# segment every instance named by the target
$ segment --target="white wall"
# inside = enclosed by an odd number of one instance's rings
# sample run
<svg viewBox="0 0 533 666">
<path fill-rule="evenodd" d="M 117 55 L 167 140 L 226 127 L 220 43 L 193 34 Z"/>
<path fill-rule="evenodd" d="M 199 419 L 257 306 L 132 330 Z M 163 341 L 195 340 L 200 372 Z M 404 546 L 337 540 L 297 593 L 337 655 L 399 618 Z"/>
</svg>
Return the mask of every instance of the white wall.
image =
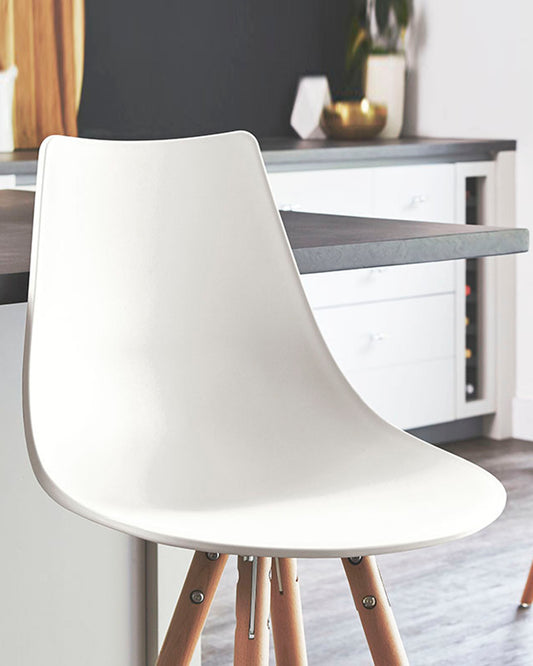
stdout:
<svg viewBox="0 0 533 666">
<path fill-rule="evenodd" d="M 517 226 L 533 228 L 533 33 L 533 3 L 522 0 L 510 0 L 504 3 L 494 0 L 415 0 L 415 20 L 411 34 L 409 58 L 410 66 L 406 115 L 406 133 L 432 137 L 510 138 L 518 140 L 517 165 Z M 518 283 L 517 292 L 518 325 L 517 344 L 517 395 L 514 412 L 514 436 L 533 440 L 533 253 L 517 258 Z"/>
</svg>

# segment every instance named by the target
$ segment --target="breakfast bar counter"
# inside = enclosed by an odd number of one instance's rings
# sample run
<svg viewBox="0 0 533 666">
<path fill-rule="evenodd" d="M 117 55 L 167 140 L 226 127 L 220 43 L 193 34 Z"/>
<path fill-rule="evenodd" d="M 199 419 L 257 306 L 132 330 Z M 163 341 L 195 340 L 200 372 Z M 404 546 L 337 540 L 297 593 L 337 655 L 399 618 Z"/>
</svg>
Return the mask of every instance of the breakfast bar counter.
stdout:
<svg viewBox="0 0 533 666">
<path fill-rule="evenodd" d="M 522 229 L 398 220 L 391 220 L 289 211 L 281 211 L 282 219 L 299 269 L 301 274 L 438 261 L 526 252 L 528 248 L 528 230 Z M 29 268 L 34 197 L 33 192 L 5 190 L 0 192 L 0 305 L 26 301 Z"/>
</svg>

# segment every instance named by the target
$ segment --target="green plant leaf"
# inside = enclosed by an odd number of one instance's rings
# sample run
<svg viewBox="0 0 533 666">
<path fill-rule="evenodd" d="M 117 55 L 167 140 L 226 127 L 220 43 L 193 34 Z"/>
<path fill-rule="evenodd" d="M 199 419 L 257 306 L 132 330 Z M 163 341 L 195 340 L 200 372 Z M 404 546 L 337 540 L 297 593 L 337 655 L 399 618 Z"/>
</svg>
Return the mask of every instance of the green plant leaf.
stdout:
<svg viewBox="0 0 533 666">
<path fill-rule="evenodd" d="M 410 0 L 392 0 L 392 7 L 399 27 L 403 28 L 407 28 L 411 15 L 411 11 Z"/>
<path fill-rule="evenodd" d="M 367 27 L 367 0 L 352 0 L 352 13 L 353 17 L 357 19 L 362 26 Z"/>
<path fill-rule="evenodd" d="M 350 30 L 347 43 L 345 62 L 345 67 L 346 71 L 350 71 L 361 58 L 362 52 L 367 52 L 368 44 L 368 31 L 360 23 L 356 18 L 353 18 L 350 26 Z"/>
<path fill-rule="evenodd" d="M 384 34 L 389 24 L 391 8 L 394 0 L 375 0 L 375 13 L 376 21 L 378 29 L 380 35 Z"/>
<path fill-rule="evenodd" d="M 371 46 L 371 42 L 367 28 L 366 0 L 364 0 L 364 6 L 361 0 L 354 0 L 354 11 L 348 27 L 348 32 L 346 46 L 344 88 L 342 95 L 344 99 L 355 99 L 362 95 L 362 85 L 364 65 Z"/>
</svg>

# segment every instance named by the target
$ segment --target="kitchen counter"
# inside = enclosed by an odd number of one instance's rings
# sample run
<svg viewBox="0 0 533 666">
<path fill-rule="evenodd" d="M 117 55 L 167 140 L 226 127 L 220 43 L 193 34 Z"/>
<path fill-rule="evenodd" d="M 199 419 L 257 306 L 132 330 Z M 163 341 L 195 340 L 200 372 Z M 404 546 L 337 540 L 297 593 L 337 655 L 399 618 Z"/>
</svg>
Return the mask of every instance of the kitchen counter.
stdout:
<svg viewBox="0 0 533 666">
<path fill-rule="evenodd" d="M 406 137 L 395 140 L 348 141 L 320 140 L 302 140 L 295 137 L 259 139 L 267 170 L 272 171 L 317 168 L 328 168 L 358 166 L 372 166 L 398 164 L 452 162 L 493 160 L 499 152 L 516 150 L 516 140 L 454 139 L 441 139 L 417 137 Z M 36 175 L 38 150 L 19 150 L 12 153 L 0 153 L 0 175 L 13 174 L 20 176 Z"/>
<path fill-rule="evenodd" d="M 525 252 L 528 248 L 528 230 L 522 229 L 392 220 L 283 211 L 281 215 L 299 269 L 302 274 L 391 265 L 428 262 Z M 33 192 L 6 190 L 0 192 L 0 304 L 26 301 L 30 260 L 31 235 L 34 199 Z"/>
<path fill-rule="evenodd" d="M 13 152 L 0 152 L 0 175 L 8 175 L 13 174 L 17 176 L 24 176 L 35 175 L 37 166 L 37 162 L 38 150 L 17 150 Z"/>
<path fill-rule="evenodd" d="M 302 140 L 295 138 L 284 138 L 259 140 L 268 171 L 275 171 L 326 168 L 341 168 L 403 164 L 476 161 L 493 160 L 499 152 L 516 150 L 516 140 L 439 139 L 416 137 L 406 137 L 394 140 L 350 141 L 320 140 Z"/>
</svg>

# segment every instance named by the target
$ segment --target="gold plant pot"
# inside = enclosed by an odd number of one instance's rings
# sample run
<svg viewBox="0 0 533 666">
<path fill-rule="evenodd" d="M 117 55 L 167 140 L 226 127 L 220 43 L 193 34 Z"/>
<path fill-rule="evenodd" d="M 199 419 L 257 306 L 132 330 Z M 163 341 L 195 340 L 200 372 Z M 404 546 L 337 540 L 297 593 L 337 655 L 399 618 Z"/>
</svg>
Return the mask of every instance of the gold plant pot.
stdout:
<svg viewBox="0 0 533 666">
<path fill-rule="evenodd" d="M 328 137 L 341 140 L 368 139 L 375 137 L 384 128 L 387 117 L 387 110 L 386 106 L 372 103 L 365 99 L 358 101 L 339 102 L 325 106 L 321 114 L 320 125 Z"/>
</svg>

